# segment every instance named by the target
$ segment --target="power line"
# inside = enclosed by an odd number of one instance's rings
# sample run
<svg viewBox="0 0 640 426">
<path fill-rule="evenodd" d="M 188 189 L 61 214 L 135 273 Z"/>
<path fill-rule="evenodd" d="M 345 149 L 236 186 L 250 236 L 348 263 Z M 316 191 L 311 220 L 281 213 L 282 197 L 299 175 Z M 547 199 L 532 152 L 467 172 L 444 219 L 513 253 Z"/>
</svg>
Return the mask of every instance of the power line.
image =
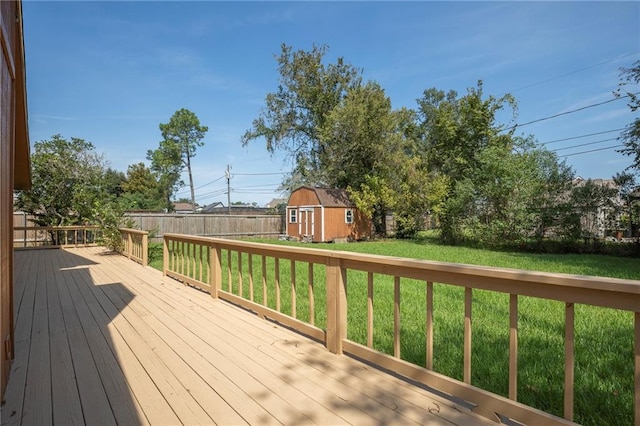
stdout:
<svg viewBox="0 0 640 426">
<path fill-rule="evenodd" d="M 536 86 L 542 84 L 574 74 L 602 65 L 621 59 L 638 54 L 640 51 L 636 51 L 625 55 L 619 56 L 615 58 L 598 63 L 565 73 L 558 76 L 536 82 L 523 86 L 512 91 L 513 92 Z"/>
<path fill-rule="evenodd" d="M 278 172 L 276 173 L 235 173 L 232 175 L 237 176 L 259 176 L 278 175 L 285 175 L 288 173 L 284 172 Z"/>
<path fill-rule="evenodd" d="M 608 138 L 610 139 L 606 139 L 575 145 L 551 150 L 552 152 L 556 152 L 564 150 L 573 149 L 579 147 L 587 146 L 610 141 L 616 140 L 619 138 Z"/>
<path fill-rule="evenodd" d="M 603 105 L 612 102 L 623 99 L 631 95 L 626 95 L 624 96 L 616 97 L 605 101 L 589 105 L 572 110 L 560 113 L 550 116 L 537 119 L 524 123 L 515 125 L 505 130 L 511 130 L 528 125 L 547 120 L 561 116 L 570 114 L 584 110 L 590 108 Z M 635 95 L 640 94 L 640 91 L 632 94 Z"/>
<path fill-rule="evenodd" d="M 567 154 L 563 155 L 562 157 L 566 157 L 578 155 L 595 152 L 601 151 L 618 148 L 624 146 L 623 144 L 618 144 L 620 145 L 616 145 L 608 147 L 590 150 L 579 152 Z"/>
<path fill-rule="evenodd" d="M 598 135 L 624 130 L 626 128 L 618 128 L 620 129 L 615 129 L 583 135 L 565 138 L 539 143 L 539 145 L 545 145 L 560 142 L 588 137 Z"/>
</svg>

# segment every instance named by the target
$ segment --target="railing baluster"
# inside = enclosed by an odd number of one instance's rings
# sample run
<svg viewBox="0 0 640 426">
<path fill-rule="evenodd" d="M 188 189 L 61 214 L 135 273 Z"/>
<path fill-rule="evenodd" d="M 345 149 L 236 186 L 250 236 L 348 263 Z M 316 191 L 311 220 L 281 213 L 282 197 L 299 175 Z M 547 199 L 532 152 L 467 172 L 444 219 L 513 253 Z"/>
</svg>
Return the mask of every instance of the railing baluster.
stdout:
<svg viewBox="0 0 640 426">
<path fill-rule="evenodd" d="M 433 282 L 426 282 L 426 368 L 432 371 L 433 367 Z"/>
<path fill-rule="evenodd" d="M 201 244 L 199 246 L 198 267 L 198 273 L 199 281 L 203 282 L 203 252 L 205 252 L 205 248 L 206 247 Z"/>
<path fill-rule="evenodd" d="M 472 288 L 468 287 L 465 287 L 465 308 L 464 331 L 464 354 L 463 379 L 464 383 L 471 384 L 471 363 L 472 341 Z"/>
<path fill-rule="evenodd" d="M 394 280 L 394 357 L 401 358 L 400 337 L 400 277 L 395 275 Z"/>
<path fill-rule="evenodd" d="M 565 373 L 564 396 L 564 418 L 573 422 L 574 396 L 574 340 L 575 320 L 574 303 L 565 303 Z"/>
<path fill-rule="evenodd" d="M 227 249 L 227 279 L 228 277 L 227 284 L 228 292 L 233 294 L 232 287 L 232 254 L 231 249 Z"/>
<path fill-rule="evenodd" d="M 297 296 L 296 285 L 296 273 L 295 260 L 291 259 L 291 269 L 290 273 L 291 277 L 291 314 L 293 318 L 297 318 L 297 311 L 296 300 Z"/>
<path fill-rule="evenodd" d="M 309 306 L 309 322 L 311 325 L 315 325 L 315 307 L 314 284 L 314 270 L 313 263 L 309 262 L 308 267 L 308 284 Z"/>
<path fill-rule="evenodd" d="M 263 255 L 261 256 L 262 260 L 262 279 L 263 301 L 263 306 L 267 307 L 268 305 L 268 296 L 267 285 L 266 264 L 266 256 Z"/>
<path fill-rule="evenodd" d="M 185 246 L 185 275 L 189 277 L 190 277 L 191 269 L 191 258 L 192 248 L 195 246 L 191 243 L 186 243 Z"/>
<path fill-rule="evenodd" d="M 242 266 L 242 252 L 238 251 L 237 255 L 238 263 L 237 267 L 238 273 L 238 295 L 243 298 L 243 287 Z"/>
<path fill-rule="evenodd" d="M 249 286 L 249 291 L 250 301 L 254 302 L 254 284 L 253 269 L 253 265 L 252 254 L 248 252 L 248 264 Z"/>
<path fill-rule="evenodd" d="M 509 398 L 517 402 L 518 374 L 518 295 L 515 294 L 510 294 L 510 339 L 509 362 Z"/>
<path fill-rule="evenodd" d="M 281 311 L 280 284 L 280 282 L 279 257 L 274 257 L 275 263 L 275 280 L 276 302 L 276 309 L 279 313 Z"/>
<path fill-rule="evenodd" d="M 374 308 L 373 301 L 374 294 L 373 283 L 373 273 L 368 271 L 367 286 L 368 284 L 367 309 L 367 345 L 369 348 L 373 348 L 373 317 L 374 313 L 373 308 Z"/>
</svg>

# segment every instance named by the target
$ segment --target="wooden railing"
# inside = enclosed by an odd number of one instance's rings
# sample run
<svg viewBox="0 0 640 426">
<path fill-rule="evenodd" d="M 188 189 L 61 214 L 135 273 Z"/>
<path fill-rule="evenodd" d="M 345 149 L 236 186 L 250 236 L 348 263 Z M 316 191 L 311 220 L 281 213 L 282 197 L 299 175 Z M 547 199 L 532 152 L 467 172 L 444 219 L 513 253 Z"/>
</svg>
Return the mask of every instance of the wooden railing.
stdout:
<svg viewBox="0 0 640 426">
<path fill-rule="evenodd" d="M 566 424 L 574 419 L 575 305 L 580 304 L 631 312 L 633 319 L 634 396 L 635 424 L 640 426 L 640 281 L 578 276 L 456 264 L 333 251 L 273 245 L 173 234 L 164 234 L 164 274 L 211 293 L 212 297 L 227 300 L 299 331 L 323 342 L 329 350 L 337 354 L 346 353 L 422 383 L 466 401 L 474 412 L 494 420 L 505 417 L 527 424 Z M 519 300 L 528 302 L 531 298 L 562 302 L 564 314 L 564 419 L 552 415 L 518 402 L 519 318 Z M 508 378 L 508 398 L 472 385 L 472 312 L 474 297 L 488 291 L 506 296 L 505 325 L 508 351 L 505 374 Z M 434 283 L 438 286 L 463 289 L 462 354 L 462 381 L 434 372 Z M 414 318 L 403 316 L 401 294 L 409 289 L 424 296 L 424 367 L 402 360 L 402 319 L 408 322 Z M 376 312 L 389 311 L 392 325 L 392 353 L 387 354 L 374 349 L 374 291 L 383 293 L 388 287 L 392 306 L 376 306 Z M 366 342 L 359 343 L 348 338 L 348 303 L 366 303 L 366 317 L 351 320 L 352 328 L 366 323 Z M 359 281 L 366 283 L 360 294 L 351 285 Z M 315 290 L 326 285 L 324 295 Z M 301 319 L 301 305 L 307 314 Z M 528 354 L 533 360 L 540 354 Z"/>
<path fill-rule="evenodd" d="M 148 232 L 139 230 L 124 228 L 119 228 L 122 236 L 122 249 L 121 253 L 129 258 L 129 259 L 141 264 L 143 266 L 147 266 L 148 262 Z"/>
<path fill-rule="evenodd" d="M 32 226 L 14 227 L 14 248 L 36 248 L 59 247 L 84 247 L 97 245 L 100 235 L 100 231 L 97 226 L 89 225 L 79 225 L 75 226 Z"/>
</svg>

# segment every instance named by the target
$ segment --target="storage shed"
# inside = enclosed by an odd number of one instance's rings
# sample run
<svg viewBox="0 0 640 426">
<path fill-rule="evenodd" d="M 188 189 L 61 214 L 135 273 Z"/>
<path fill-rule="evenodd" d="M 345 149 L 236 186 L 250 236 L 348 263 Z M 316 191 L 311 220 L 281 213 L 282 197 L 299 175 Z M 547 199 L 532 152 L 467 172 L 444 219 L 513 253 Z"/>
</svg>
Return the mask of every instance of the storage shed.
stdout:
<svg viewBox="0 0 640 426">
<path fill-rule="evenodd" d="M 341 189 L 334 189 L 303 186 L 293 191 L 289 199 L 286 210 L 286 233 L 287 237 L 299 239 L 303 241 L 316 242 L 328 242 L 340 239 L 359 240 L 371 237 L 371 224 L 369 219 L 357 209 L 349 199 L 347 192 Z"/>
</svg>

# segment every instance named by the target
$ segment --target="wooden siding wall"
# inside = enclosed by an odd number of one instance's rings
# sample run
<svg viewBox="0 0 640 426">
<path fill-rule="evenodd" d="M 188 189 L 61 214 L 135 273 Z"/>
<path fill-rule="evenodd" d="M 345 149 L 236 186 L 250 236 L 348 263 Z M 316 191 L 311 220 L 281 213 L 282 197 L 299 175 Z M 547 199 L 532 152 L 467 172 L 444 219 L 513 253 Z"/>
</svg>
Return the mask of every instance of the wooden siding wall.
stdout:
<svg viewBox="0 0 640 426">
<path fill-rule="evenodd" d="M 134 228 L 151 232 L 153 237 L 160 238 L 166 233 L 177 233 L 191 235 L 226 237 L 255 236 L 272 237 L 276 238 L 283 233 L 283 221 L 281 215 L 266 215 L 248 216 L 196 214 L 162 214 L 140 213 L 125 214 L 133 223 Z"/>
<path fill-rule="evenodd" d="M 16 141 L 16 131 L 15 127 L 16 119 L 16 76 L 17 68 L 22 62 L 19 45 L 19 30 L 21 26 L 17 20 L 19 4 L 13 1 L 0 1 L 0 44 L 2 51 L 0 65 L 0 226 L 0 333 L 1 342 L 0 397 L 4 400 L 4 393 L 13 356 L 13 284 L 12 215 L 14 180 L 14 156 Z"/>
</svg>

